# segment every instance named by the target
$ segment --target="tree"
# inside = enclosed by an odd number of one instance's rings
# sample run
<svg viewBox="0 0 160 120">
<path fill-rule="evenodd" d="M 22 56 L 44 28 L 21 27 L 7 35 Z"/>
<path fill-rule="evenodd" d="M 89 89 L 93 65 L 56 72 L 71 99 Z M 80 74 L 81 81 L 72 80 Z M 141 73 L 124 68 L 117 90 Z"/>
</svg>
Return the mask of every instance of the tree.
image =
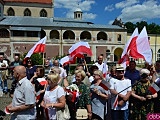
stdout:
<svg viewBox="0 0 160 120">
<path fill-rule="evenodd" d="M 42 54 L 36 53 L 37 54 L 33 54 L 31 55 L 31 59 L 34 65 L 43 65 L 43 59 Z M 24 57 L 25 57 L 27 53 L 24 53 L 22 57 L 20 58 L 24 59 Z"/>
<path fill-rule="evenodd" d="M 130 22 L 126 22 L 128 23 L 125 23 L 125 27 L 127 28 L 127 33 L 132 33 L 134 31 L 135 27 L 136 26 L 132 23 Z"/>
<path fill-rule="evenodd" d="M 155 23 L 148 24 L 146 21 L 140 21 L 142 22 L 138 22 L 135 24 L 130 22 L 126 22 L 125 25 L 126 29 L 127 27 L 127 32 L 129 33 L 133 33 L 133 32 L 136 27 L 140 30 L 138 31 L 141 31 L 145 25 L 148 33 L 149 34 L 160 34 L 160 26 L 155 24 Z"/>
</svg>

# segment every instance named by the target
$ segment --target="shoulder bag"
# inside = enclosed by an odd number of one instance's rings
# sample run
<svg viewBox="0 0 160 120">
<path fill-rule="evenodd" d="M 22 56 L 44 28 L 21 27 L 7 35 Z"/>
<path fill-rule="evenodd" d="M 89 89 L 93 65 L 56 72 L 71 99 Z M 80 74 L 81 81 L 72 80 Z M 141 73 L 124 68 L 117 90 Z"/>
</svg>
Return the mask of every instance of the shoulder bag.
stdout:
<svg viewBox="0 0 160 120">
<path fill-rule="evenodd" d="M 56 113 L 57 119 L 58 120 L 69 120 L 70 118 L 70 113 L 68 107 L 67 103 L 66 105 L 65 103 L 65 107 L 61 109 L 57 109 Z M 57 90 L 57 99 L 58 99 L 58 88 Z M 58 100 L 57 100 L 57 101 L 58 101 Z"/>
</svg>

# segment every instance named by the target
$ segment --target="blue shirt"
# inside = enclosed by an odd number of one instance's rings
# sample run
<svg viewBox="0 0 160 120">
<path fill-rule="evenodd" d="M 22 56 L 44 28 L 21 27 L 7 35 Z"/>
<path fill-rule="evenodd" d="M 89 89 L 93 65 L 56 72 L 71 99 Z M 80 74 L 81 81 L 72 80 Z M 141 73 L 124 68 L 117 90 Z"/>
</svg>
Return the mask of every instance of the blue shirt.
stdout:
<svg viewBox="0 0 160 120">
<path fill-rule="evenodd" d="M 140 80 L 140 72 L 137 70 L 132 71 L 128 70 L 127 70 L 124 75 L 124 77 L 131 80 L 131 84 L 134 84 L 135 82 Z"/>
</svg>

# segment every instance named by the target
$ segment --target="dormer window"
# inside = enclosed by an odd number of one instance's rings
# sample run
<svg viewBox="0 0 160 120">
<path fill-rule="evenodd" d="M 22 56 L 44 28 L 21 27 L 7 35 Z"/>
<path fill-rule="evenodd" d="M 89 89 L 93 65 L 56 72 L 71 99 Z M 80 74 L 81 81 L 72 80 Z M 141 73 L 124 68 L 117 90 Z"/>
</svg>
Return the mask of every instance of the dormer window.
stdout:
<svg viewBox="0 0 160 120">
<path fill-rule="evenodd" d="M 27 7 L 24 12 L 24 16 L 31 16 L 31 12 Z"/>
<path fill-rule="evenodd" d="M 8 16 L 15 16 L 15 12 L 14 12 L 13 8 L 10 7 L 7 12 Z"/>
<path fill-rule="evenodd" d="M 40 12 L 40 17 L 47 17 L 47 13 L 45 9 L 42 9 Z"/>
</svg>

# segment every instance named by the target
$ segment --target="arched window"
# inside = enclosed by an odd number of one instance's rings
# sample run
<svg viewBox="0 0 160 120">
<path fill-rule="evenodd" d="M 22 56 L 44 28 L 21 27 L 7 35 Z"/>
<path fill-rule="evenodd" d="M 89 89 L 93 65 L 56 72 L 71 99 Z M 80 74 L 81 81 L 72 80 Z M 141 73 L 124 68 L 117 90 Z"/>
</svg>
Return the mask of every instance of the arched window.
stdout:
<svg viewBox="0 0 160 120">
<path fill-rule="evenodd" d="M 15 16 L 15 12 L 14 12 L 13 8 L 10 7 L 7 11 L 8 16 Z"/>
<path fill-rule="evenodd" d="M 87 31 L 83 31 L 80 35 L 80 40 L 91 40 L 91 33 Z"/>
<path fill-rule="evenodd" d="M 2 28 L 1 30 L 0 28 L 0 38 L 9 38 L 9 31 L 6 29 Z"/>
<path fill-rule="evenodd" d="M 107 34 L 104 32 L 99 32 L 97 35 L 97 40 L 107 40 Z"/>
<path fill-rule="evenodd" d="M 45 9 L 42 9 L 40 12 L 40 17 L 47 17 L 47 13 Z"/>
<path fill-rule="evenodd" d="M 1 3 L 0 5 L 0 17 L 2 17 L 3 13 L 3 7 Z"/>
<path fill-rule="evenodd" d="M 31 12 L 27 7 L 24 11 L 24 16 L 31 16 Z"/>
<path fill-rule="evenodd" d="M 63 39 L 71 39 L 75 40 L 75 35 L 73 31 L 69 30 L 68 30 L 66 31 L 65 31 L 63 35 Z"/>
<path fill-rule="evenodd" d="M 59 39 L 59 32 L 56 30 L 52 30 L 50 33 L 50 39 Z"/>
<path fill-rule="evenodd" d="M 157 60 L 160 60 L 160 48 L 157 53 Z"/>
</svg>

